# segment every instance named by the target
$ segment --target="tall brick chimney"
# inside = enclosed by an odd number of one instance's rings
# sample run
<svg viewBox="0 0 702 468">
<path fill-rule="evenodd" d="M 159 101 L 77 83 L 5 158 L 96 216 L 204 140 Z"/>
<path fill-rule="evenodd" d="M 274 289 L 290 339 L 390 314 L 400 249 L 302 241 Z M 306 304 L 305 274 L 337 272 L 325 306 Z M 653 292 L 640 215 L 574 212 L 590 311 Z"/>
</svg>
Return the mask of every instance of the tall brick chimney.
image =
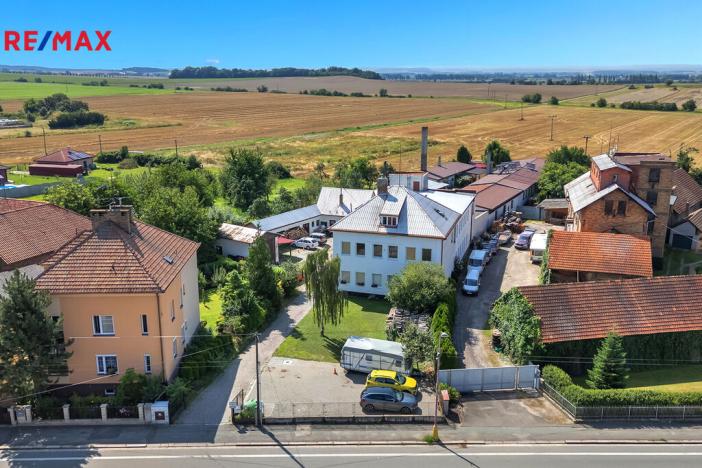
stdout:
<svg viewBox="0 0 702 468">
<path fill-rule="evenodd" d="M 428 127 L 424 125 L 421 129 L 421 148 L 420 165 L 420 169 L 422 172 L 426 172 L 428 167 L 427 163 L 428 155 Z"/>
<path fill-rule="evenodd" d="M 103 223 L 110 221 L 128 233 L 131 233 L 132 221 L 132 207 L 127 205 L 114 205 L 106 209 L 94 209 L 90 211 L 90 218 L 93 226 L 93 230 L 97 230 Z"/>
<path fill-rule="evenodd" d="M 389 182 L 387 178 L 383 176 L 382 176 L 377 179 L 377 193 L 378 195 L 383 194 L 387 194 L 388 192 L 388 188 Z"/>
</svg>

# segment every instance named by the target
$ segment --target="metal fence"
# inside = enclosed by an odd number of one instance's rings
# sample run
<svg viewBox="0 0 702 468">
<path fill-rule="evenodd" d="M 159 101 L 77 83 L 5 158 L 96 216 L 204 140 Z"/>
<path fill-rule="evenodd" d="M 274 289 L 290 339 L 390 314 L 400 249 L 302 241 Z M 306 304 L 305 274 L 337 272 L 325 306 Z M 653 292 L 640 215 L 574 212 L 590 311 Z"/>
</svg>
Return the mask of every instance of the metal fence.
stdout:
<svg viewBox="0 0 702 468">
<path fill-rule="evenodd" d="M 546 382 L 542 382 L 542 391 L 558 405 L 573 419 L 577 421 L 586 420 L 644 420 L 648 419 L 669 420 L 697 420 L 702 419 L 702 406 L 580 406 L 576 406 Z"/>
<path fill-rule="evenodd" d="M 11 415 L 10 417 L 9 409 L 4 407 L 0 407 L 0 425 L 7 424 L 7 425 L 11 424 Z"/>
<path fill-rule="evenodd" d="M 32 421 L 51 420 L 64 420 L 63 406 L 52 406 L 48 407 L 32 406 Z"/>
<path fill-rule="evenodd" d="M 449 369 L 439 371 L 439 381 L 454 387 L 462 393 L 507 390 L 530 389 L 538 389 L 540 378 L 539 367 L 535 365 L 527 365 L 523 366 L 511 366 L 488 368 Z"/>
<path fill-rule="evenodd" d="M 372 411 L 367 411 L 362 408 L 358 402 L 340 403 L 298 403 L 288 402 L 264 403 L 264 416 L 265 420 L 274 419 L 328 418 L 356 418 L 384 416 L 429 416 L 433 417 L 435 405 L 433 397 L 428 401 L 420 401 L 417 408 L 412 412 L 403 414 L 399 412 L 385 411 L 381 409 L 375 409 Z"/>
<path fill-rule="evenodd" d="M 113 418 L 139 418 L 138 406 L 125 406 L 107 405 L 107 415 L 108 419 Z"/>
<path fill-rule="evenodd" d="M 69 409 L 70 419 L 102 419 L 100 406 L 77 406 L 71 405 Z"/>
</svg>

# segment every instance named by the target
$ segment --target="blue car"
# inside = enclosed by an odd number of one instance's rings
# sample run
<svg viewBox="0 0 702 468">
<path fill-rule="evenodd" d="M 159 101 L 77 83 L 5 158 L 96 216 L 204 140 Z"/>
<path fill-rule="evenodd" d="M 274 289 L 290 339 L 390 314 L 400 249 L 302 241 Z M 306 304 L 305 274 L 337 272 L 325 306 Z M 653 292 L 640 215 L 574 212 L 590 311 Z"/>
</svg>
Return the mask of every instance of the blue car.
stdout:
<svg viewBox="0 0 702 468">
<path fill-rule="evenodd" d="M 530 242 L 535 232 L 533 229 L 525 229 L 518 237 L 515 243 L 515 248 L 521 250 L 525 250 L 529 249 Z"/>
</svg>

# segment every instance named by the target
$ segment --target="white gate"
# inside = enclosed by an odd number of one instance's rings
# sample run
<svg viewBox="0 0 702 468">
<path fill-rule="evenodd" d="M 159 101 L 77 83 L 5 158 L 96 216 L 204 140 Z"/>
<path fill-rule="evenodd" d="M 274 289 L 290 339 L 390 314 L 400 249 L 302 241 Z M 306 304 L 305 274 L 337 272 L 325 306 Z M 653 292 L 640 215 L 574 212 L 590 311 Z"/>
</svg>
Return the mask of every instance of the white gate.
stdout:
<svg viewBox="0 0 702 468">
<path fill-rule="evenodd" d="M 538 365 L 526 365 L 524 366 L 516 366 L 485 368 L 452 369 L 439 371 L 439 380 L 457 389 L 462 393 L 507 390 L 530 389 L 539 389 L 540 372 Z"/>
</svg>

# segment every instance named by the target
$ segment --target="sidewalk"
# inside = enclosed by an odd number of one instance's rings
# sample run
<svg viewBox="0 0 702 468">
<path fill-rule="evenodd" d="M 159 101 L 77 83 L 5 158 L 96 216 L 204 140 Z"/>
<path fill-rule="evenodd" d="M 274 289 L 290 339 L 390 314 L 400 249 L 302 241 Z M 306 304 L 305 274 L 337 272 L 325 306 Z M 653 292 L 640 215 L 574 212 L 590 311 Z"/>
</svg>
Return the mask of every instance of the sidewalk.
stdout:
<svg viewBox="0 0 702 468">
<path fill-rule="evenodd" d="M 431 425 L 324 425 L 268 426 L 262 431 L 250 428 L 238 428 L 234 426 L 181 425 L 168 426 L 74 427 L 9 427 L 0 429 L 0 450 L 8 448 L 61 448 L 95 446 L 118 446 L 171 445 L 204 446 L 213 444 L 224 445 L 309 445 L 424 444 L 422 438 L 431 432 Z M 667 423 L 642 422 L 638 424 L 614 424 L 529 427 L 476 427 L 442 426 L 440 430 L 441 440 L 450 444 L 525 443 L 565 444 L 570 443 L 702 443 L 702 426 Z"/>
<path fill-rule="evenodd" d="M 253 341 L 225 370 L 221 375 L 197 396 L 177 419 L 175 426 L 185 425 L 216 426 L 230 422 L 229 401 L 242 389 L 247 392 L 255 380 L 255 345 Z M 262 369 L 276 350 L 298 322 L 307 314 L 311 306 L 303 289 L 299 289 L 300 293 L 290 301 L 271 325 L 260 335 L 259 352 L 259 360 Z"/>
</svg>

